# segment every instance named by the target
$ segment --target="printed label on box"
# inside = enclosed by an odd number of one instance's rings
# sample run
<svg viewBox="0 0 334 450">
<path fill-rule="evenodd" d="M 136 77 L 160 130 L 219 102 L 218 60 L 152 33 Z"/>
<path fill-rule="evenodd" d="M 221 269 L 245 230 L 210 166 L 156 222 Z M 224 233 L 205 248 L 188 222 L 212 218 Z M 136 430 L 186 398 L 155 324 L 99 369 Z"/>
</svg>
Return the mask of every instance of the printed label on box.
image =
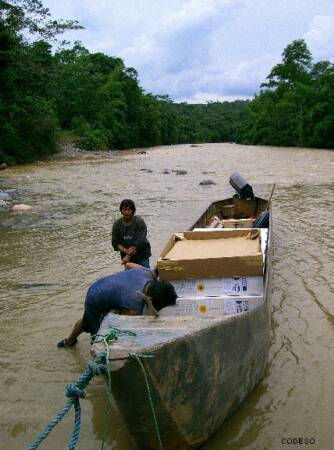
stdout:
<svg viewBox="0 0 334 450">
<path fill-rule="evenodd" d="M 213 297 L 191 298 L 180 298 L 176 300 L 176 305 L 164 308 L 159 312 L 163 316 L 173 315 L 178 316 L 186 315 L 203 316 L 233 315 L 251 311 L 261 304 L 263 301 L 263 296 L 241 297 L 234 298 L 224 296 L 226 297 Z"/>
<path fill-rule="evenodd" d="M 176 303 L 176 309 L 175 311 L 176 315 L 211 315 L 215 316 L 224 313 L 224 304 L 222 300 L 204 299 L 178 299 Z"/>
<path fill-rule="evenodd" d="M 263 292 L 263 277 L 233 277 L 231 278 L 203 279 L 191 280 L 179 280 L 171 281 L 178 296 L 182 298 L 189 297 L 200 297 L 204 296 L 209 297 L 213 297 L 225 295 L 261 295 Z"/>
<path fill-rule="evenodd" d="M 236 299 L 232 299 L 230 300 L 225 300 L 224 303 L 224 313 L 228 315 L 234 314 L 238 314 L 249 311 L 249 301 L 247 300 Z"/>
</svg>

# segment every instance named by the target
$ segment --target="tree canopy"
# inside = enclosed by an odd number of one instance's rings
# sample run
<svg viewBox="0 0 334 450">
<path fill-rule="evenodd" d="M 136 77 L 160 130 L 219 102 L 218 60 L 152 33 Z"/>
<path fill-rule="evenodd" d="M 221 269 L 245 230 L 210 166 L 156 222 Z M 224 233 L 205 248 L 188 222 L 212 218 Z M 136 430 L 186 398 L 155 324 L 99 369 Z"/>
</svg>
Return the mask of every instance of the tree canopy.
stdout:
<svg viewBox="0 0 334 450">
<path fill-rule="evenodd" d="M 248 144 L 266 144 L 284 146 L 334 147 L 334 67 L 330 61 L 313 62 L 305 41 L 301 39 L 294 41 L 284 49 L 281 62 L 273 67 L 259 93 L 253 101 L 213 102 L 206 104 L 175 103 L 168 97 L 145 92 L 139 84 L 136 69 L 126 66 L 121 58 L 98 53 L 91 53 L 79 42 L 74 42 L 70 47 L 62 45 L 54 52 L 52 44 L 64 30 L 81 28 L 76 21 L 53 20 L 40 0 L 0 0 L 0 162 L 12 164 L 36 160 L 56 151 L 59 136 L 64 132 L 71 134 L 80 148 L 101 150 L 185 143 L 216 142 L 234 141 Z"/>
<path fill-rule="evenodd" d="M 294 146 L 324 148 L 334 148 L 334 65 L 328 61 L 312 62 L 312 56 L 304 40 L 300 39 L 293 42 L 287 46 L 282 55 L 282 62 L 274 66 L 267 78 L 268 82 L 261 85 L 264 88 L 248 106 L 243 115 L 237 140 L 242 143 L 263 144 L 282 146 Z"/>
</svg>

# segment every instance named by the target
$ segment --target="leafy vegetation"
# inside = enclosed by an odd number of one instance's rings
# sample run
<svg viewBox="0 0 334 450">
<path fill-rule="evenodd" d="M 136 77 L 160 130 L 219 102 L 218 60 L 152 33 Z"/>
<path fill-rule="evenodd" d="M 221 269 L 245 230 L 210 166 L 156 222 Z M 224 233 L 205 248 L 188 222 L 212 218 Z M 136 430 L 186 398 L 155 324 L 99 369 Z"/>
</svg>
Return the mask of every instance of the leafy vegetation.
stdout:
<svg viewBox="0 0 334 450">
<path fill-rule="evenodd" d="M 295 146 L 325 148 L 334 148 L 334 65 L 327 60 L 312 64 L 312 56 L 303 39 L 294 41 L 286 47 L 282 55 L 282 62 L 274 66 L 267 78 L 267 82 L 262 85 L 263 89 L 257 97 L 248 105 L 242 115 L 237 141 L 242 143 L 255 144 L 265 144 L 279 146 Z"/>
<path fill-rule="evenodd" d="M 52 52 L 52 43 L 64 30 L 80 28 L 76 21 L 52 21 L 49 12 L 39 0 L 0 0 L 0 162 L 12 164 L 36 160 L 56 151 L 59 133 L 77 136 L 78 145 L 84 149 L 108 150 L 183 143 L 222 142 L 234 141 L 242 143 L 334 148 L 334 66 L 326 60 L 312 64 L 312 57 L 303 39 L 294 41 L 284 49 L 282 62 L 272 69 L 260 92 L 253 101 L 217 102 L 205 104 L 176 104 L 168 97 L 147 93 L 139 86 L 136 69 L 125 67 L 123 60 L 100 53 L 91 53 L 78 42 L 74 43 L 71 48 L 60 47 L 56 52 Z"/>
<path fill-rule="evenodd" d="M 14 163 L 19 162 L 27 162 L 44 156 L 56 150 L 56 136 L 58 124 L 58 120 L 54 104 L 54 94 L 56 90 L 55 74 L 57 69 L 54 57 L 51 52 L 51 45 L 46 39 L 51 39 L 66 29 L 74 29 L 79 27 L 77 23 L 72 21 L 66 22 L 50 20 L 50 15 L 39 0 L 20 0 L 4 1 L 0 0 L 0 162 Z M 38 39 L 31 43 L 24 38 L 25 34 L 30 36 L 37 35 Z"/>
</svg>

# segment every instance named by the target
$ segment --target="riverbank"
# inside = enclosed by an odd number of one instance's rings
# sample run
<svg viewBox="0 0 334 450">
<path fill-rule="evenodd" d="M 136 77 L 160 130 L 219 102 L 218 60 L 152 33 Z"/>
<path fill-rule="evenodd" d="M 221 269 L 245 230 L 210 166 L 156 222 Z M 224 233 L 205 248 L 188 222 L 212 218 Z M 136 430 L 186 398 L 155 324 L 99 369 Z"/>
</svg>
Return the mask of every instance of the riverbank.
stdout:
<svg viewBox="0 0 334 450">
<path fill-rule="evenodd" d="M 60 144 L 58 152 L 53 154 L 42 160 L 38 161 L 39 163 L 54 161 L 61 161 L 76 160 L 87 159 L 106 158 L 110 158 L 121 155 L 134 154 L 142 154 L 146 153 L 146 150 L 135 148 L 131 149 L 119 150 L 109 150 L 103 151 L 93 150 L 91 151 L 87 150 L 83 150 L 77 147 L 72 143 L 67 142 Z"/>
<path fill-rule="evenodd" d="M 104 151 L 94 150 L 85 150 L 81 149 L 71 142 L 67 142 L 59 143 L 58 151 L 41 159 L 24 164 L 8 165 L 4 164 L 0 169 L 4 170 L 13 167 L 19 167 L 37 164 L 45 164 L 55 162 L 69 162 L 86 160 L 107 159 L 121 156 L 138 155 L 145 154 L 153 150 L 166 148 L 168 149 L 172 146 L 160 146 L 140 148 L 133 148 L 118 150 L 108 150 Z M 178 144 L 178 147 L 200 147 L 206 144 Z"/>
</svg>

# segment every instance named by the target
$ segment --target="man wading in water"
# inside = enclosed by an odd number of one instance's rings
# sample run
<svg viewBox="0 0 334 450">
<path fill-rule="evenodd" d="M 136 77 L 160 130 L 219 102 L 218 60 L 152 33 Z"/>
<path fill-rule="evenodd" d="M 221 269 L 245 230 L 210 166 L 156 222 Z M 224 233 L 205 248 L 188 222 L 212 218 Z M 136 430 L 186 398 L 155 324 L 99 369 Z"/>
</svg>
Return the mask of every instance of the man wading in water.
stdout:
<svg viewBox="0 0 334 450">
<path fill-rule="evenodd" d="M 147 228 L 143 219 L 135 214 L 136 209 L 135 204 L 131 199 L 123 199 L 119 207 L 122 217 L 114 222 L 112 229 L 112 245 L 115 250 L 120 252 L 121 258 L 124 265 L 130 261 L 145 267 L 149 268 L 149 259 L 151 255 L 151 247 L 147 237 Z"/>
</svg>

